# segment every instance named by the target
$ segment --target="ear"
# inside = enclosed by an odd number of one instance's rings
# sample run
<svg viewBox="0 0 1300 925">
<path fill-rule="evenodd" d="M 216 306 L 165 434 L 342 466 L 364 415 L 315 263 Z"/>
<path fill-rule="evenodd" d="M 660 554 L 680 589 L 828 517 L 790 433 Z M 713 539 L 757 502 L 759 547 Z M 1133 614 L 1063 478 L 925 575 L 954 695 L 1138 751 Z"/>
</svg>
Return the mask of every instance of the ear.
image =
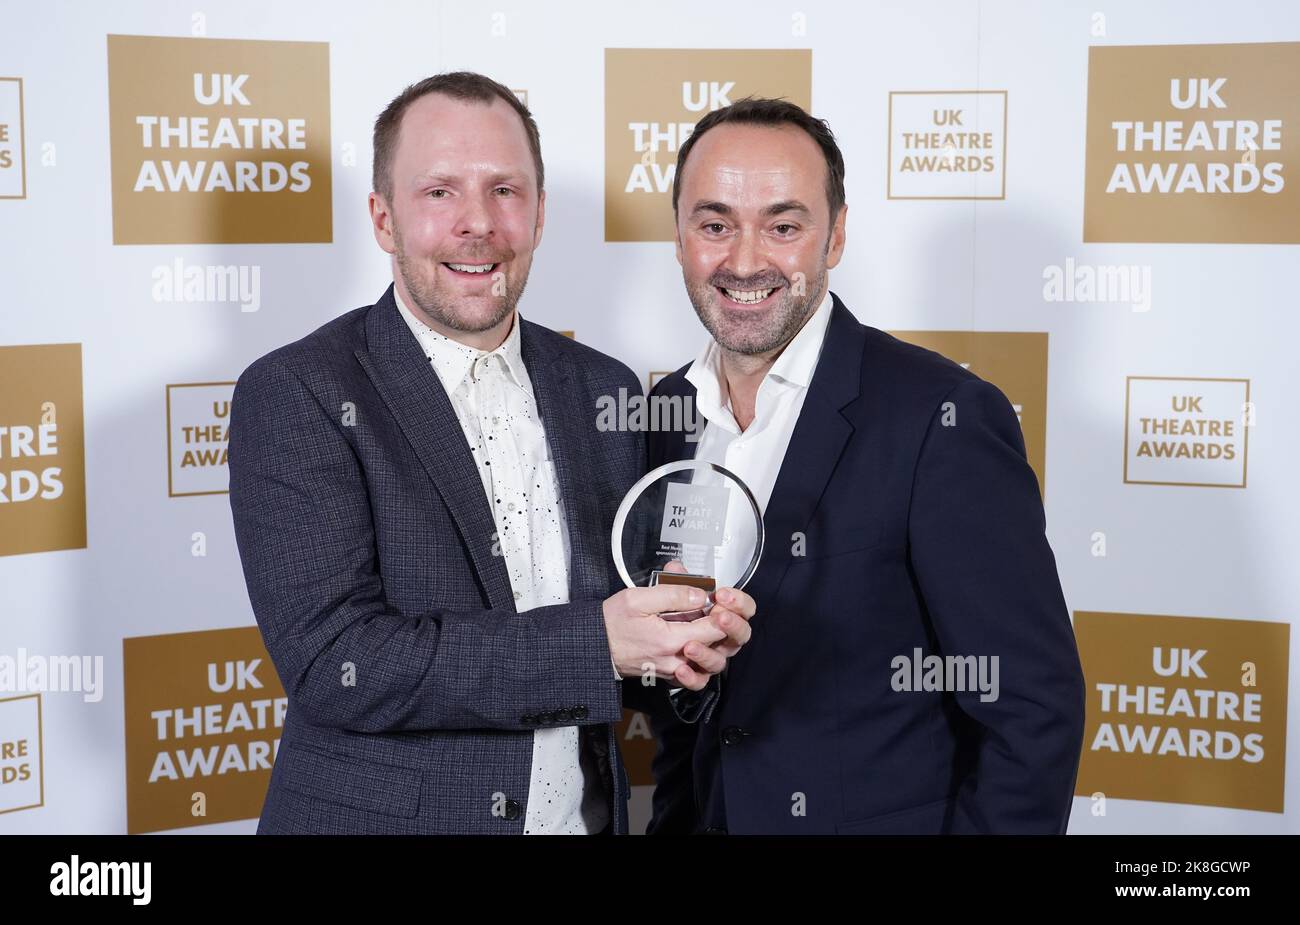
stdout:
<svg viewBox="0 0 1300 925">
<path fill-rule="evenodd" d="M 381 249 L 390 255 L 395 253 L 396 247 L 393 231 L 393 217 L 388 205 L 378 193 L 372 191 L 367 199 L 374 236 Z"/>
<path fill-rule="evenodd" d="M 542 237 L 545 220 L 545 203 L 546 195 L 545 190 L 539 191 L 538 202 L 538 208 L 534 236 L 533 248 L 536 249 L 539 245 Z"/>
<path fill-rule="evenodd" d="M 675 235 L 674 239 L 675 245 L 675 254 L 678 264 L 683 266 L 683 257 L 684 257 L 679 224 L 678 226 L 676 214 L 674 214 L 674 229 Z"/>
<path fill-rule="evenodd" d="M 843 255 L 846 239 L 846 220 L 848 204 L 841 207 L 839 214 L 832 228 L 826 260 L 826 269 L 831 269 L 838 265 Z"/>
</svg>

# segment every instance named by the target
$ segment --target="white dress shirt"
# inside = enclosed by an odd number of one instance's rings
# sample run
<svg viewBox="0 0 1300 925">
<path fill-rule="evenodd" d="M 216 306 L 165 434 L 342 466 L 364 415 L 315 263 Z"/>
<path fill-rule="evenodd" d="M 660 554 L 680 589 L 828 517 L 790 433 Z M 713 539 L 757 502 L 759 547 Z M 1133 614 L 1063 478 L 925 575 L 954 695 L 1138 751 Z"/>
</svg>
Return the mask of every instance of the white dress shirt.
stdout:
<svg viewBox="0 0 1300 925">
<path fill-rule="evenodd" d="M 451 402 L 478 470 L 497 529 L 495 540 L 503 556 L 518 611 L 568 602 L 570 547 L 555 471 L 529 376 L 521 354 L 520 319 L 517 313 L 509 335 L 499 347 L 489 352 L 470 347 L 430 329 L 415 316 L 394 287 L 399 310 L 430 361 Z M 593 769 L 584 768 L 577 725 L 535 730 L 529 791 L 525 817 L 525 834 L 584 834 L 603 829 L 609 820 L 604 787 Z"/>
<path fill-rule="evenodd" d="M 721 361 L 720 348 L 711 339 L 684 376 L 696 389 L 696 411 L 707 421 L 696 448 L 695 458 L 720 465 L 736 474 L 750 488 L 761 511 L 765 511 L 819 359 L 833 304 L 828 290 L 819 306 L 774 362 L 757 389 L 754 418 L 743 433 L 735 419 Z M 714 574 L 724 581 L 738 579 L 752 551 L 738 546 L 723 549 Z M 736 535 L 743 518 L 752 517 L 747 505 L 728 504 L 726 536 Z"/>
</svg>

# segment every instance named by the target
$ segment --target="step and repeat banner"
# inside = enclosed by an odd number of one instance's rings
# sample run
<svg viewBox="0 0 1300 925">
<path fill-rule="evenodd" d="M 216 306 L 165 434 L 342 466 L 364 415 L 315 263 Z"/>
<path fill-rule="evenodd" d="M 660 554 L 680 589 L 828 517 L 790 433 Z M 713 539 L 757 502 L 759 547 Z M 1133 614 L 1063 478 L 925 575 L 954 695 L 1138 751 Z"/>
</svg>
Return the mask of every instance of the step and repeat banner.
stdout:
<svg viewBox="0 0 1300 925">
<path fill-rule="evenodd" d="M 1002 388 L 1019 414 L 1088 680 L 1087 721 L 1071 833 L 1275 833 L 1300 831 L 1293 625 L 1300 610 L 1296 407 L 1300 237 L 1300 8 L 1289 2 L 1221 4 L 1033 2 L 535 4 L 476 2 L 3 2 L 0 19 L 0 833 L 252 832 L 274 761 L 288 703 L 253 622 L 231 526 L 226 449 L 234 380 L 252 360 L 381 295 L 392 276 L 367 219 L 373 119 L 403 87 L 440 70 L 479 70 L 513 88 L 537 116 L 546 164 L 548 221 L 521 313 L 628 362 L 648 385 L 695 356 L 704 340 L 673 256 L 670 194 L 677 150 L 704 114 L 750 94 L 787 97 L 830 121 L 847 158 L 848 244 L 830 283 L 864 322 L 944 354 Z M 647 821 L 652 743 L 644 717 L 629 713 L 621 727 L 634 791 L 633 830 Z"/>
</svg>

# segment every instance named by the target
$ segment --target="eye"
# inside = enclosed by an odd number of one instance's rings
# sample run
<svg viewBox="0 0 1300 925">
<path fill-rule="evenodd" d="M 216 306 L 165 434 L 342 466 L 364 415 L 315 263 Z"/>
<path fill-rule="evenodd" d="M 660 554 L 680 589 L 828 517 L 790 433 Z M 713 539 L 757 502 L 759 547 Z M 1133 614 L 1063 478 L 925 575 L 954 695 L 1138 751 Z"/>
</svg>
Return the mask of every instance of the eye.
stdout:
<svg viewBox="0 0 1300 925">
<path fill-rule="evenodd" d="M 795 226 L 789 223 L 782 223 L 774 227 L 774 229 L 780 236 L 788 236 L 798 229 Z"/>
<path fill-rule="evenodd" d="M 501 186 L 494 189 L 494 193 L 500 194 L 506 196 L 513 195 L 513 190 L 508 187 Z"/>
<path fill-rule="evenodd" d="M 445 198 L 447 191 L 444 189 L 434 189 L 436 190 L 432 190 L 427 194 L 432 198 Z"/>
<path fill-rule="evenodd" d="M 703 225 L 704 230 L 710 233 L 719 234 L 725 232 L 725 224 L 718 222 L 713 222 Z"/>
</svg>

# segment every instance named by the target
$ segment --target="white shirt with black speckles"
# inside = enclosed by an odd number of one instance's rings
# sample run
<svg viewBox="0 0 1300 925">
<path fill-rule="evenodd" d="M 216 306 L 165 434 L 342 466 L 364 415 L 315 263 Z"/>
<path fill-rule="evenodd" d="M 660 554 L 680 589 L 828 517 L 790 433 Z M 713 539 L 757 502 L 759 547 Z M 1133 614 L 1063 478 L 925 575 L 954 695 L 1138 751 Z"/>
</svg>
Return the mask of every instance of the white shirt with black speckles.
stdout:
<svg viewBox="0 0 1300 925">
<path fill-rule="evenodd" d="M 543 426 L 521 350 L 519 314 L 504 342 L 492 352 L 470 347 L 430 329 L 414 315 L 395 288 L 394 293 L 400 311 L 435 370 L 451 402 L 477 466 L 497 528 L 496 542 L 506 564 L 518 612 L 569 601 L 569 551 L 567 528 Z M 529 792 L 525 812 L 525 834 L 583 834 L 602 831 L 609 819 L 605 788 L 594 768 L 583 761 L 577 725 L 535 729 Z"/>
</svg>

